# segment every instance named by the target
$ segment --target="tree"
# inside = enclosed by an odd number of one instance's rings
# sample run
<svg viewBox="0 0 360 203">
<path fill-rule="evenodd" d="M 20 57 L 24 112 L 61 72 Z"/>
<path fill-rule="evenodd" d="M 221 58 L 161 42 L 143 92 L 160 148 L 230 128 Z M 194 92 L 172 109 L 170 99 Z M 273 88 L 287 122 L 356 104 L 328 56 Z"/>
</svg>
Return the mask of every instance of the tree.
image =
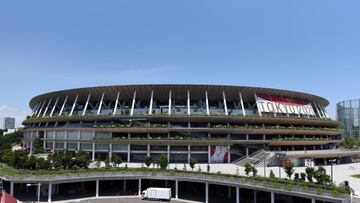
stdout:
<svg viewBox="0 0 360 203">
<path fill-rule="evenodd" d="M 275 178 L 275 174 L 274 174 L 273 170 L 270 170 L 270 172 L 269 176 L 271 179 Z"/>
<path fill-rule="evenodd" d="M 304 173 L 300 173 L 300 180 L 301 182 L 305 182 L 306 178 L 306 174 Z"/>
<path fill-rule="evenodd" d="M 257 174 L 258 170 L 253 166 L 252 167 L 252 172 L 254 177 L 258 175 Z"/>
<path fill-rule="evenodd" d="M 76 164 L 79 168 L 86 168 L 84 169 L 88 168 L 88 164 L 89 165 L 91 160 L 90 157 L 88 153 L 83 151 L 79 151 L 75 156 L 75 160 Z"/>
<path fill-rule="evenodd" d="M 33 147 L 34 151 L 35 154 L 42 153 L 44 153 L 43 142 L 43 140 L 41 138 L 37 137 L 36 137 L 33 143 Z"/>
<path fill-rule="evenodd" d="M 164 170 L 167 168 L 168 164 L 168 160 L 166 155 L 162 154 L 160 157 L 160 160 L 159 158 L 158 163 L 161 169 Z"/>
<path fill-rule="evenodd" d="M 305 170 L 307 179 L 309 182 L 313 182 L 313 180 L 315 169 L 312 167 L 307 167 Z"/>
<path fill-rule="evenodd" d="M 192 158 L 189 160 L 189 164 L 193 172 L 193 168 L 194 170 L 196 163 L 197 165 L 197 160 Z"/>
<path fill-rule="evenodd" d="M 331 183 L 331 179 L 329 175 L 326 174 L 326 169 L 324 167 L 320 166 L 314 173 L 314 177 L 316 180 L 318 184 L 327 185 L 329 185 Z"/>
<path fill-rule="evenodd" d="M 290 180 L 291 178 L 291 177 L 293 174 L 295 172 L 293 163 L 290 161 L 286 163 L 283 167 L 285 171 L 285 172 L 287 175 Z"/>
<path fill-rule="evenodd" d="M 31 170 L 35 170 L 36 166 L 36 161 L 37 161 L 35 157 L 34 156 L 30 156 L 27 160 L 25 164 L 25 168 Z"/>
<path fill-rule="evenodd" d="M 108 155 L 105 160 L 105 166 L 106 168 L 110 168 L 110 158 Z"/>
<path fill-rule="evenodd" d="M 153 157 L 147 156 L 146 156 L 144 160 L 145 164 L 147 167 L 148 169 L 153 161 L 152 158 Z"/>
<path fill-rule="evenodd" d="M 244 170 L 246 175 L 249 176 L 250 172 L 252 172 L 252 170 L 253 166 L 249 163 L 246 163 L 245 165 L 245 169 Z"/>
<path fill-rule="evenodd" d="M 116 154 L 112 154 L 112 161 L 115 165 L 116 166 L 121 164 L 122 162 L 122 161 L 121 157 Z"/>
<path fill-rule="evenodd" d="M 207 171 L 209 174 L 210 170 L 210 166 L 211 165 L 207 164 Z"/>
</svg>

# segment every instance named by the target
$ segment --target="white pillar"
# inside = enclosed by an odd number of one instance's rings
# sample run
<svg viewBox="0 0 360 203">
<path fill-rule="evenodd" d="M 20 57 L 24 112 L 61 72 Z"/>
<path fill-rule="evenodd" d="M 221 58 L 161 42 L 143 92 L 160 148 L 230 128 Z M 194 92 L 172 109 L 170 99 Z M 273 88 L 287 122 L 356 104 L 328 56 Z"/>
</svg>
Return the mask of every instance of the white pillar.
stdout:
<svg viewBox="0 0 360 203">
<path fill-rule="evenodd" d="M 128 144 L 128 148 L 127 159 L 128 164 L 130 161 L 130 144 Z"/>
<path fill-rule="evenodd" d="M 236 190 L 236 203 L 240 203 L 240 196 L 239 192 L 239 188 L 237 185 Z"/>
<path fill-rule="evenodd" d="M 153 89 L 151 92 L 151 96 L 150 101 L 149 110 L 148 114 L 151 115 L 152 115 L 153 101 Z"/>
<path fill-rule="evenodd" d="M 190 93 L 188 89 L 187 91 L 187 112 L 189 116 L 190 114 Z"/>
<path fill-rule="evenodd" d="M 175 182 L 175 199 L 178 199 L 178 179 L 176 179 Z"/>
<path fill-rule="evenodd" d="M 52 200 L 52 183 L 49 183 L 48 186 L 48 202 L 51 202 Z"/>
<path fill-rule="evenodd" d="M 189 163 L 191 156 L 190 151 L 191 153 L 191 147 L 192 146 L 188 145 L 188 163 Z"/>
<path fill-rule="evenodd" d="M 312 198 L 311 201 L 311 203 L 316 203 L 316 199 L 314 198 Z"/>
<path fill-rule="evenodd" d="M 68 116 L 72 116 L 74 110 L 78 99 L 78 96 L 80 95 L 76 95 L 76 97 L 74 101 L 73 105 L 71 109 L 70 115 Z"/>
<path fill-rule="evenodd" d="M 95 161 L 95 143 L 92 143 L 92 161 Z"/>
<path fill-rule="evenodd" d="M 223 90 L 222 94 L 223 92 L 223 97 L 224 107 L 225 115 L 228 115 L 228 111 L 226 99 L 225 93 Z"/>
<path fill-rule="evenodd" d="M 14 193 L 14 182 L 10 182 L 10 195 L 12 195 L 13 197 Z"/>
<path fill-rule="evenodd" d="M 206 111 L 208 116 L 210 114 L 209 109 L 209 103 L 208 98 L 208 94 L 207 90 L 205 90 L 206 104 Z"/>
<path fill-rule="evenodd" d="M 103 91 L 101 98 L 98 109 L 97 114 L 98 116 L 100 114 L 101 110 L 104 97 L 105 93 Z"/>
<path fill-rule="evenodd" d="M 171 115 L 171 108 L 172 102 L 172 98 L 171 89 L 169 92 L 169 100 L 168 111 L 168 115 Z"/>
<path fill-rule="evenodd" d="M 136 99 L 136 90 L 134 90 L 132 104 L 130 114 L 130 116 L 133 116 L 134 110 Z"/>
<path fill-rule="evenodd" d="M 212 162 L 211 161 L 211 145 L 208 145 L 208 163 Z"/>
<path fill-rule="evenodd" d="M 43 118 L 45 116 L 48 110 L 52 100 L 52 99 L 51 97 L 48 103 L 42 116 Z"/>
<path fill-rule="evenodd" d="M 31 116 L 37 115 L 36 114 L 38 109 L 40 105 L 40 103 L 37 103 L 33 109 L 32 112 Z"/>
<path fill-rule="evenodd" d="M 61 116 L 67 101 L 68 97 L 67 95 L 65 98 L 62 106 L 59 113 L 59 116 Z"/>
<path fill-rule="evenodd" d="M 97 178 L 96 183 L 96 197 L 99 197 L 99 181 Z"/>
<path fill-rule="evenodd" d="M 110 142 L 109 147 L 109 157 L 111 163 L 112 161 L 112 145 Z"/>
<path fill-rule="evenodd" d="M 141 178 L 139 178 L 138 183 L 138 196 L 141 196 Z"/>
<path fill-rule="evenodd" d="M 257 95 L 256 92 L 254 96 L 255 98 L 256 103 L 258 110 L 259 117 L 260 116 L 262 116 L 261 109 L 260 110 L 259 105 L 257 99 Z"/>
<path fill-rule="evenodd" d="M 271 191 L 271 203 L 275 203 L 275 196 L 274 191 Z"/>
<path fill-rule="evenodd" d="M 228 145 L 228 152 L 227 156 L 228 160 L 228 163 L 232 163 L 230 161 L 231 156 L 230 155 L 230 145 Z"/>
<path fill-rule="evenodd" d="M 56 107 L 59 100 L 59 97 L 57 97 L 54 104 L 49 116 L 52 117 L 52 116 L 54 112 Z"/>
<path fill-rule="evenodd" d="M 205 184 L 205 203 L 208 203 L 209 201 L 209 184 L 207 181 Z"/>
<path fill-rule="evenodd" d="M 88 107 L 89 101 L 91 97 L 91 94 L 89 93 L 84 107 L 82 115 L 83 117 L 86 113 L 87 107 Z"/>
<path fill-rule="evenodd" d="M 114 108 L 113 113 L 114 116 L 116 113 L 119 100 L 120 92 L 118 92 L 117 95 Z"/>
<path fill-rule="evenodd" d="M 245 110 L 242 96 L 241 92 L 239 92 L 239 95 L 242 109 L 243 116 L 246 116 L 246 114 Z"/>
<path fill-rule="evenodd" d="M 167 148 L 167 155 L 168 163 L 170 163 L 170 146 L 168 143 Z"/>
<path fill-rule="evenodd" d="M 44 100 L 41 106 L 37 115 L 37 117 L 39 117 L 46 102 L 46 100 Z"/>
</svg>

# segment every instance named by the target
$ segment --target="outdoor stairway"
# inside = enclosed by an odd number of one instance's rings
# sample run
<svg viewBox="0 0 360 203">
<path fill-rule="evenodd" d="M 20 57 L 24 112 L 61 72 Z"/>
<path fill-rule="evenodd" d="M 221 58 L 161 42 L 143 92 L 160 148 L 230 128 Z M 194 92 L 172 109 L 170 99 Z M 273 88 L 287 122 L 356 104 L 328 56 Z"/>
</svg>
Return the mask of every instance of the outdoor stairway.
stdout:
<svg viewBox="0 0 360 203">
<path fill-rule="evenodd" d="M 262 149 L 247 157 L 245 156 L 233 162 L 235 164 L 239 166 L 245 166 L 246 163 L 250 163 L 257 167 L 261 167 L 264 166 L 264 162 L 266 159 L 266 165 L 275 160 L 276 158 L 276 153 L 274 152 L 269 151 L 265 151 Z"/>
</svg>

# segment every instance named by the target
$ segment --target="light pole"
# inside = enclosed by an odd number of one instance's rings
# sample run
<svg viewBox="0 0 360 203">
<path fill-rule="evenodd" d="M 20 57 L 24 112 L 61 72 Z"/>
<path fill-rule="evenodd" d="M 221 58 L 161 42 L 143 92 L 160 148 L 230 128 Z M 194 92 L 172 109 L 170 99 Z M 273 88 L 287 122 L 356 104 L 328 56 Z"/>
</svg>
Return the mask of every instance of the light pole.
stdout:
<svg viewBox="0 0 360 203">
<path fill-rule="evenodd" d="M 38 188 L 37 192 L 38 200 L 37 202 L 40 202 L 40 191 L 41 183 L 37 183 L 39 184 L 26 184 L 27 187 L 34 186 L 38 186 L 37 190 Z"/>
</svg>

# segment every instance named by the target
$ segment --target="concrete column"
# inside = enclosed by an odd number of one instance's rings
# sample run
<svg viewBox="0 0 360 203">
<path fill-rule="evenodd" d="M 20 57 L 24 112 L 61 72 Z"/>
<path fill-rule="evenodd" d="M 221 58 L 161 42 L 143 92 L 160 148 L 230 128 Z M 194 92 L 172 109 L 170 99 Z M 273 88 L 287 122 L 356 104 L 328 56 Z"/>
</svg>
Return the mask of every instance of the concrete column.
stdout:
<svg viewBox="0 0 360 203">
<path fill-rule="evenodd" d="M 130 161 L 130 144 L 128 144 L 128 148 L 127 159 L 128 164 Z"/>
<path fill-rule="evenodd" d="M 275 203 L 275 196 L 274 191 L 271 191 L 271 203 Z"/>
<path fill-rule="evenodd" d="M 170 162 L 170 145 L 167 145 L 167 157 L 169 164 Z"/>
<path fill-rule="evenodd" d="M 126 179 L 124 179 L 123 185 L 124 193 L 126 190 Z"/>
<path fill-rule="evenodd" d="M 314 199 L 313 197 L 311 200 L 311 203 L 315 203 L 316 201 L 315 197 Z"/>
<path fill-rule="evenodd" d="M 92 143 L 92 161 L 95 161 L 95 143 Z"/>
<path fill-rule="evenodd" d="M 51 202 L 52 200 L 52 183 L 49 183 L 48 186 L 48 202 Z"/>
<path fill-rule="evenodd" d="M 34 141 L 30 140 L 30 155 L 33 155 L 33 142 Z"/>
<path fill-rule="evenodd" d="M 81 137 L 81 133 L 82 132 L 78 131 L 78 135 L 77 136 L 78 140 L 79 140 L 80 140 Z M 81 141 L 78 141 L 77 145 L 77 150 L 80 151 L 80 142 Z"/>
<path fill-rule="evenodd" d="M 228 152 L 227 157 L 228 159 L 228 163 L 231 163 L 230 157 L 231 159 L 230 152 L 230 145 L 228 145 Z"/>
<path fill-rule="evenodd" d="M 43 148 L 46 149 L 46 141 L 47 135 L 47 131 L 44 131 L 43 145 Z"/>
<path fill-rule="evenodd" d="M 141 178 L 139 178 L 138 183 L 138 196 L 141 196 Z"/>
<path fill-rule="evenodd" d="M 211 145 L 208 145 L 208 162 L 210 165 L 211 159 Z"/>
<path fill-rule="evenodd" d="M 112 144 L 109 144 L 109 153 L 110 163 L 112 159 Z"/>
<path fill-rule="evenodd" d="M 99 197 L 99 181 L 97 178 L 96 183 L 96 197 Z"/>
<path fill-rule="evenodd" d="M 254 203 L 257 203 L 257 191 L 254 190 Z"/>
<path fill-rule="evenodd" d="M 231 187 L 229 185 L 228 190 L 228 199 L 232 198 L 231 197 Z"/>
<path fill-rule="evenodd" d="M 12 195 L 13 197 L 14 193 L 14 182 L 10 182 L 10 195 Z"/>
<path fill-rule="evenodd" d="M 178 199 L 178 181 L 176 178 L 175 183 L 175 199 Z"/>
<path fill-rule="evenodd" d="M 190 151 L 191 153 L 191 147 L 192 146 L 188 145 L 188 163 L 189 163 L 191 156 Z"/>
<path fill-rule="evenodd" d="M 147 156 L 150 156 L 150 146 L 151 145 L 147 144 Z"/>
<path fill-rule="evenodd" d="M 246 148 L 246 157 L 250 156 L 249 155 L 249 150 L 247 146 Z"/>
<path fill-rule="evenodd" d="M 240 203 L 240 196 L 239 191 L 239 187 L 236 187 L 236 203 Z"/>
<path fill-rule="evenodd" d="M 205 203 L 208 203 L 209 201 L 209 184 L 207 181 L 205 184 L 206 189 L 205 187 L 205 194 L 206 192 L 205 197 Z"/>
<path fill-rule="evenodd" d="M 64 140 L 65 138 L 64 145 L 64 149 L 67 149 L 67 130 L 65 130 L 64 135 Z"/>
</svg>

